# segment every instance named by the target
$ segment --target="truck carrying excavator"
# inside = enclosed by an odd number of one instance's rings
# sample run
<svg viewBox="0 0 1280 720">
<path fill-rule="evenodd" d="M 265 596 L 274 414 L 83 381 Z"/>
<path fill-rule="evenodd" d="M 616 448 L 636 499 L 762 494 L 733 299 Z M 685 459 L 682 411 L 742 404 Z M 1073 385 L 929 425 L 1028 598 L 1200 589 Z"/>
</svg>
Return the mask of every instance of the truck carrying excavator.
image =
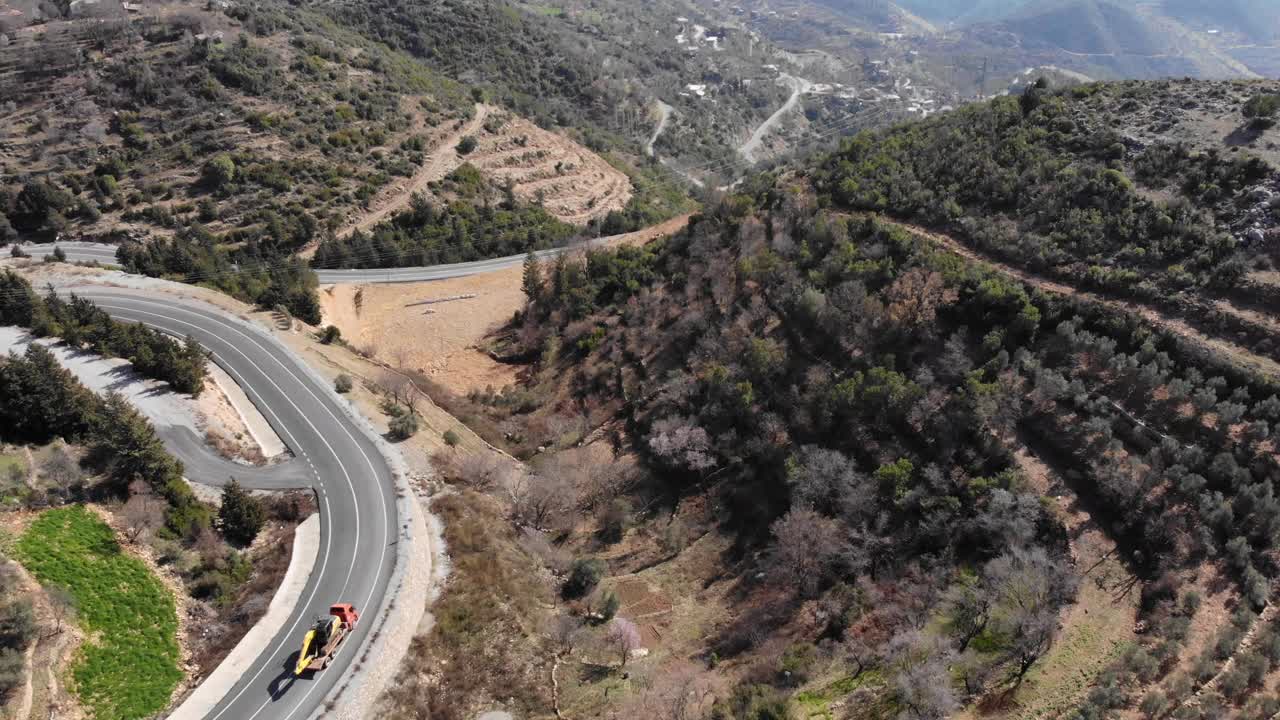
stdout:
<svg viewBox="0 0 1280 720">
<path fill-rule="evenodd" d="M 330 607 L 328 616 L 318 619 L 316 623 L 305 635 L 295 669 L 295 675 L 323 670 L 336 654 L 341 644 L 350 633 L 358 620 L 359 615 L 352 604 L 340 603 Z"/>
</svg>

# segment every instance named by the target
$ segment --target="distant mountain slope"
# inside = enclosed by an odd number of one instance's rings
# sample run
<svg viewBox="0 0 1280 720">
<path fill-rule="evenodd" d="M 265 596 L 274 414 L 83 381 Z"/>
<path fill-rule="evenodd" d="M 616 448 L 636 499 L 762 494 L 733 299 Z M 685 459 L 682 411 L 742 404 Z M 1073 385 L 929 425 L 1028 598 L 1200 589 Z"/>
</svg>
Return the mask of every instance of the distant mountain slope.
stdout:
<svg viewBox="0 0 1280 720">
<path fill-rule="evenodd" d="M 1046 43 L 1071 53 L 1105 55 L 1114 54 L 1157 55 L 1169 51 L 1169 38 L 1162 36 L 1147 22 L 1132 10 L 1104 0 L 1048 0 L 1028 5 L 999 23 L 1026 40 Z"/>
<path fill-rule="evenodd" d="M 911 35 L 936 31 L 929 19 L 919 15 L 902 3 L 885 0 L 815 0 L 816 4 L 826 7 L 858 28 L 905 32 Z"/>
<path fill-rule="evenodd" d="M 1217 30 L 1226 33 L 1238 34 L 1256 43 L 1278 44 L 1280 40 L 1280 5 L 1273 0 L 1219 0 L 1210 3 L 1203 0 L 1164 0 L 1161 9 L 1165 15 L 1175 19 L 1194 29 Z"/>
<path fill-rule="evenodd" d="M 897 4 L 931 22 L 961 25 L 996 20 L 1006 17 L 1031 3 L 1033 0 L 899 0 Z"/>
<path fill-rule="evenodd" d="M 1210 79 L 1245 78 L 1268 74 L 1268 69 L 1280 61 L 1280 52 L 1263 44 L 1255 44 L 1225 24 L 1179 19 L 1194 17 L 1190 12 L 1158 2 L 1139 2 L 1135 0 L 991 0 L 974 6 L 952 21 L 945 43 L 930 49 L 932 55 L 963 54 L 990 59 L 997 67 L 1032 67 L 1051 64 L 1102 78 L 1151 78 L 1187 76 Z M 1248 18 L 1254 0 L 1228 0 L 1219 11 L 1199 10 L 1199 18 Z M 908 4 L 933 3 L 935 8 L 959 9 L 959 3 L 936 0 L 902 0 Z M 996 14 L 1001 15 L 974 22 L 974 13 Z M 1167 0 L 1171 3 L 1188 3 L 1192 0 Z"/>
<path fill-rule="evenodd" d="M 1064 6 L 1086 4 L 1104 4 L 1115 10 L 1131 13 L 1145 11 L 1183 23 L 1196 30 L 1216 29 L 1226 33 L 1237 33 L 1255 42 L 1275 43 L 1280 34 L 1280 5 L 1272 0 L 1172 0 L 1103 0 L 1099 2 L 1038 2 L 1034 0 L 897 0 L 896 4 L 931 22 L 959 26 L 988 22 L 999 22 L 1020 16 L 1043 16 L 1046 4 Z"/>
</svg>

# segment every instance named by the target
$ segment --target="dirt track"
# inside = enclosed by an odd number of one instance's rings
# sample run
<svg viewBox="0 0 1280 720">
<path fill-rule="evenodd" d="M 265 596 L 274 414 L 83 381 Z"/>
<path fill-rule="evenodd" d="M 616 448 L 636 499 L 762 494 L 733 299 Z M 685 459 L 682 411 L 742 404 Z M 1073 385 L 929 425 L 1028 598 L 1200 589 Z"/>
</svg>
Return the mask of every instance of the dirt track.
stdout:
<svg viewBox="0 0 1280 720">
<path fill-rule="evenodd" d="M 1207 348 L 1237 364 L 1276 380 L 1280 380 L 1280 362 L 1252 351 L 1230 341 L 1204 333 L 1184 320 L 1142 303 L 1111 299 L 1090 291 L 1082 290 L 1009 265 L 974 249 L 951 236 L 931 231 L 919 226 L 880 216 L 882 221 L 929 239 L 958 255 L 996 269 L 1025 283 L 1046 292 L 1077 297 L 1140 316 L 1145 320 L 1202 347 Z M 1232 307 L 1233 312 L 1246 312 Z"/>
<path fill-rule="evenodd" d="M 403 184 L 396 184 L 383 189 L 371 205 L 371 211 L 360 216 L 345 227 L 339 234 L 345 237 L 358 230 L 364 232 L 408 206 L 413 194 L 425 194 L 430 183 L 440 180 L 463 162 L 456 149 L 463 137 L 477 134 L 493 107 L 477 103 L 472 119 L 464 123 L 456 130 L 444 137 L 432 150 L 416 173 Z M 421 114 L 417 115 L 419 123 Z"/>
</svg>

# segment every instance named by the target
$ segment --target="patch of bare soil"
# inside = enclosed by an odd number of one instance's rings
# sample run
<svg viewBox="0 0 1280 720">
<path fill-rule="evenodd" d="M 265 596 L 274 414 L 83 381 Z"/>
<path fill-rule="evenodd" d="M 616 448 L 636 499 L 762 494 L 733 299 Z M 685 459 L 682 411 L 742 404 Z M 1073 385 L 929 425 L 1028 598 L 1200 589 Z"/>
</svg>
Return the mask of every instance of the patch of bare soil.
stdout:
<svg viewBox="0 0 1280 720">
<path fill-rule="evenodd" d="M 1215 147 L 1242 148 L 1275 166 L 1280 164 L 1280 133 L 1273 129 L 1255 133 L 1244 129 L 1245 122 L 1239 111 L 1240 106 L 1248 96 L 1243 94 L 1234 102 L 1205 108 L 1188 113 L 1183 122 L 1169 132 L 1173 139 L 1204 147 Z"/>
<path fill-rule="evenodd" d="M 509 320 L 524 304 L 521 282 L 522 268 L 515 267 L 472 276 L 420 283 L 365 285 L 337 285 L 325 287 L 319 293 L 324 323 L 339 326 L 346 341 L 363 353 L 398 367 L 414 369 L 459 395 L 491 386 L 498 389 L 514 381 L 519 368 L 493 360 L 479 348 L 491 330 Z M 688 223 L 688 214 L 646 229 L 609 238 L 606 245 L 641 244 L 678 232 Z M 460 299 L 426 305 L 417 303 L 448 298 Z"/>
<path fill-rule="evenodd" d="M 424 283 L 372 285 L 339 285 L 321 289 L 320 296 L 324 322 L 340 327 L 345 340 L 365 353 L 399 367 L 416 370 L 460 394 L 490 386 L 499 388 L 514 381 L 518 368 L 493 361 L 476 347 L 491 329 L 511 319 L 513 313 L 523 305 L 520 267 L 481 275 Z M 468 295 L 473 297 L 428 305 L 414 305 L 421 301 Z"/>
<path fill-rule="evenodd" d="M 1257 271 L 1248 274 L 1248 279 L 1255 282 L 1272 285 L 1280 286 L 1280 272 L 1276 271 Z"/>
<path fill-rule="evenodd" d="M 378 433 L 386 435 L 390 418 L 381 409 L 389 388 L 394 387 L 401 392 L 407 387 L 405 377 L 380 361 L 363 357 L 339 344 L 321 345 L 311 334 L 295 333 L 276 333 L 276 337 L 285 343 L 317 373 L 331 381 L 344 374 L 353 379 L 353 389 L 346 396 Z M 437 405 L 423 389 L 413 385 L 414 406 L 419 420 L 420 431 L 413 437 L 396 445 L 412 472 L 422 476 L 430 476 L 434 457 L 441 452 L 460 456 L 498 454 L 508 461 L 515 462 L 484 441 L 464 424 Z M 445 431 L 453 431 L 457 437 L 456 445 L 450 446 L 444 439 Z"/>
</svg>

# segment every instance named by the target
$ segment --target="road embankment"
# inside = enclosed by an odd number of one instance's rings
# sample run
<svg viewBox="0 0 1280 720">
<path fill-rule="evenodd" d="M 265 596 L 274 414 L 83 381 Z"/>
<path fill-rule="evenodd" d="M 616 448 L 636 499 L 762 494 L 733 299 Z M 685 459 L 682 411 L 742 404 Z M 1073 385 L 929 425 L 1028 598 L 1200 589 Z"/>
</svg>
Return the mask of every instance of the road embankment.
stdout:
<svg viewBox="0 0 1280 720">
<path fill-rule="evenodd" d="M 169 716 L 167 720 L 201 720 L 227 695 L 243 673 L 269 646 L 272 640 L 282 629 L 299 601 L 314 568 L 319 553 L 320 539 L 319 515 L 313 514 L 298 526 L 295 533 L 290 564 L 279 588 L 270 602 L 266 612 L 215 670 L 198 685 Z"/>
</svg>

